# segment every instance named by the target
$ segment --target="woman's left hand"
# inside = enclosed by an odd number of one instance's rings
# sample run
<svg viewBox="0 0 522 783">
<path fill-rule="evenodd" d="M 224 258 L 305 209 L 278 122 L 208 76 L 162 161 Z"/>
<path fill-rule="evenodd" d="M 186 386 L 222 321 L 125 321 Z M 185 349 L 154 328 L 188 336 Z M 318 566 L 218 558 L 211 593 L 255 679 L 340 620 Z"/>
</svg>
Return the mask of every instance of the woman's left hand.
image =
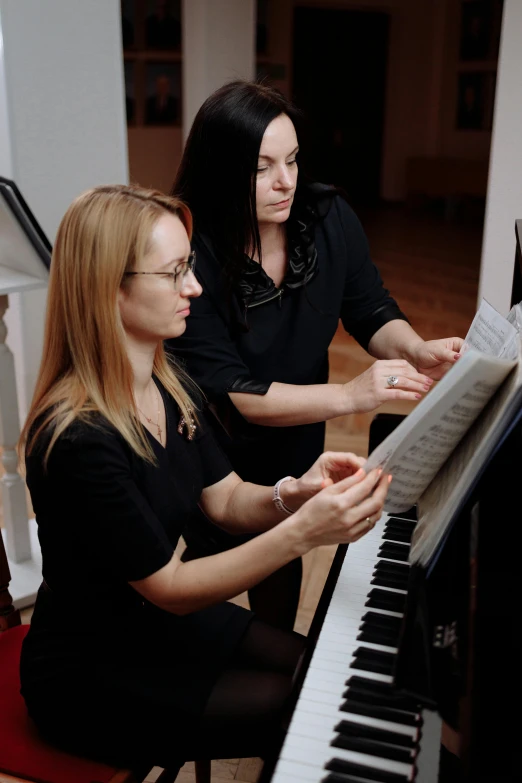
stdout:
<svg viewBox="0 0 522 783">
<path fill-rule="evenodd" d="M 462 338 L 454 337 L 448 338 L 421 342 L 415 345 L 410 352 L 409 359 L 410 363 L 420 372 L 435 380 L 440 380 L 459 357 L 459 352 L 464 342 Z"/>
<path fill-rule="evenodd" d="M 297 510 L 309 499 L 326 487 L 330 486 L 360 471 L 366 460 L 352 453 L 346 452 L 324 452 L 306 473 L 296 480 L 283 483 L 280 488 L 280 494 L 284 503 L 293 510 Z"/>
</svg>

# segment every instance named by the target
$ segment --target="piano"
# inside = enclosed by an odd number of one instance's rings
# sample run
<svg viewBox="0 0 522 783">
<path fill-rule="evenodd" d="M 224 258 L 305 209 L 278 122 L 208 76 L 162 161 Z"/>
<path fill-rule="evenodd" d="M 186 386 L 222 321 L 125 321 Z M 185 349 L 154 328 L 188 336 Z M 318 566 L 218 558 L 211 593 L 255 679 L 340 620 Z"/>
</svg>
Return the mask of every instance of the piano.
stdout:
<svg viewBox="0 0 522 783">
<path fill-rule="evenodd" d="M 352 546 L 339 546 L 312 623 L 305 652 L 294 680 L 294 697 L 288 711 L 280 743 L 272 758 L 267 759 L 259 783 L 477 783 L 511 783 L 522 780 L 522 758 L 518 751 L 522 736 L 522 409 L 508 427 L 499 446 L 476 478 L 434 561 L 426 570 L 409 563 L 408 556 L 416 509 L 397 516 L 383 515 L 372 531 Z M 377 413 L 370 431 L 370 452 L 397 424 L 402 417 Z M 512 303 L 522 300 L 522 221 L 516 221 L 517 248 Z M 458 738 L 458 756 L 441 749 L 441 737 L 449 733 Z"/>
</svg>

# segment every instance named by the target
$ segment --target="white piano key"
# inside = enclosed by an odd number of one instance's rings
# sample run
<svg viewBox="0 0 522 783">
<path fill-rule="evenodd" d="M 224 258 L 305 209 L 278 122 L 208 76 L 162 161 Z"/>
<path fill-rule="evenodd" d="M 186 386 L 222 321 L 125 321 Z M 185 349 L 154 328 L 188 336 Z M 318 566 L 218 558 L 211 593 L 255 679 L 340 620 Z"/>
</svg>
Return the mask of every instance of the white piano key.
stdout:
<svg viewBox="0 0 522 783">
<path fill-rule="evenodd" d="M 405 725 L 353 713 L 337 712 L 332 711 L 331 717 L 334 728 L 340 720 L 345 720 L 365 726 L 396 732 L 412 738 L 416 738 L 418 734 L 418 728 Z M 333 737 L 331 730 L 331 725 L 325 721 L 323 713 L 318 714 L 316 710 L 308 712 L 306 710 L 307 705 L 303 704 L 299 712 L 295 717 L 294 729 L 296 733 L 307 736 L 309 732 L 316 731 L 318 727 L 322 727 L 326 730 L 330 732 L 330 741 Z"/>
<path fill-rule="evenodd" d="M 334 757 L 365 766 L 396 773 L 411 778 L 414 772 L 413 765 L 407 764 L 393 760 L 353 751 L 349 751 L 341 748 L 333 748 L 327 743 L 309 738 L 301 738 L 292 734 L 287 737 L 281 757 L 287 760 L 294 761 L 305 757 L 309 759 L 312 764 L 324 764 L 329 760 Z"/>
<path fill-rule="evenodd" d="M 296 781 L 306 783 L 310 782 L 314 783 L 321 780 L 326 774 L 322 766 L 301 762 L 294 762 L 281 759 L 278 763 L 276 771 L 272 779 L 272 783 L 293 783 Z"/>
<path fill-rule="evenodd" d="M 357 640 L 363 616 L 369 611 L 390 617 L 403 618 L 402 613 L 365 606 L 369 591 L 374 587 L 370 582 L 378 560 L 396 561 L 378 556 L 387 515 L 383 515 L 373 529 L 357 543 L 349 547 L 330 602 L 282 750 L 271 783 L 318 783 L 326 777 L 325 764 L 334 757 L 412 777 L 414 768 L 410 765 L 353 751 L 330 747 L 336 734 L 335 726 L 342 720 L 391 731 L 415 738 L 418 734 L 418 728 L 339 710 L 344 701 L 343 694 L 347 688 L 346 682 L 353 675 L 373 681 L 393 683 L 391 676 L 351 668 L 354 651 L 360 646 L 395 654 L 397 648 L 372 644 Z M 405 591 L 378 586 L 378 588 L 405 595 Z M 437 774 L 425 783 L 435 783 Z"/>
</svg>

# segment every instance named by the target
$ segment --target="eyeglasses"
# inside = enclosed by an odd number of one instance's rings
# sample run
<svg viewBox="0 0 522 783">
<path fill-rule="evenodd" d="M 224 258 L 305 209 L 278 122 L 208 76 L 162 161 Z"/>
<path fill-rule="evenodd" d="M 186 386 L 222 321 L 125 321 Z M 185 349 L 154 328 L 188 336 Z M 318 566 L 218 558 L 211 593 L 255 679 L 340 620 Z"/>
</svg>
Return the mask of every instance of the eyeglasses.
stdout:
<svg viewBox="0 0 522 783">
<path fill-rule="evenodd" d="M 191 251 L 188 258 L 188 261 L 180 264 L 174 272 L 154 272 L 138 271 L 126 272 L 124 276 L 145 275 L 158 275 L 171 278 L 173 282 L 174 290 L 178 292 L 181 288 L 185 279 L 190 272 L 194 273 L 196 264 L 196 255 L 195 251 Z"/>
</svg>

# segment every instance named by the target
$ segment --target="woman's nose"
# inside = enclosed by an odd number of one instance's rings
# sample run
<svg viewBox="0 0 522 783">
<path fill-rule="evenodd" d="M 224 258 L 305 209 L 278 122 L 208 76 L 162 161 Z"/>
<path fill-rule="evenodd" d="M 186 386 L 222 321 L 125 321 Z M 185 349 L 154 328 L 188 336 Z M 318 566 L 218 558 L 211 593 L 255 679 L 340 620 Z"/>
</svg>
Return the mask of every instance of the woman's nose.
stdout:
<svg viewBox="0 0 522 783">
<path fill-rule="evenodd" d="M 292 187 L 294 183 L 289 169 L 286 165 L 279 168 L 276 186 L 278 185 L 281 188 L 288 189 Z"/>
<path fill-rule="evenodd" d="M 184 297 L 191 298 L 195 298 L 200 296 L 202 292 L 202 287 L 195 275 L 193 271 L 189 271 L 183 279 L 182 287 L 180 292 Z"/>
</svg>

